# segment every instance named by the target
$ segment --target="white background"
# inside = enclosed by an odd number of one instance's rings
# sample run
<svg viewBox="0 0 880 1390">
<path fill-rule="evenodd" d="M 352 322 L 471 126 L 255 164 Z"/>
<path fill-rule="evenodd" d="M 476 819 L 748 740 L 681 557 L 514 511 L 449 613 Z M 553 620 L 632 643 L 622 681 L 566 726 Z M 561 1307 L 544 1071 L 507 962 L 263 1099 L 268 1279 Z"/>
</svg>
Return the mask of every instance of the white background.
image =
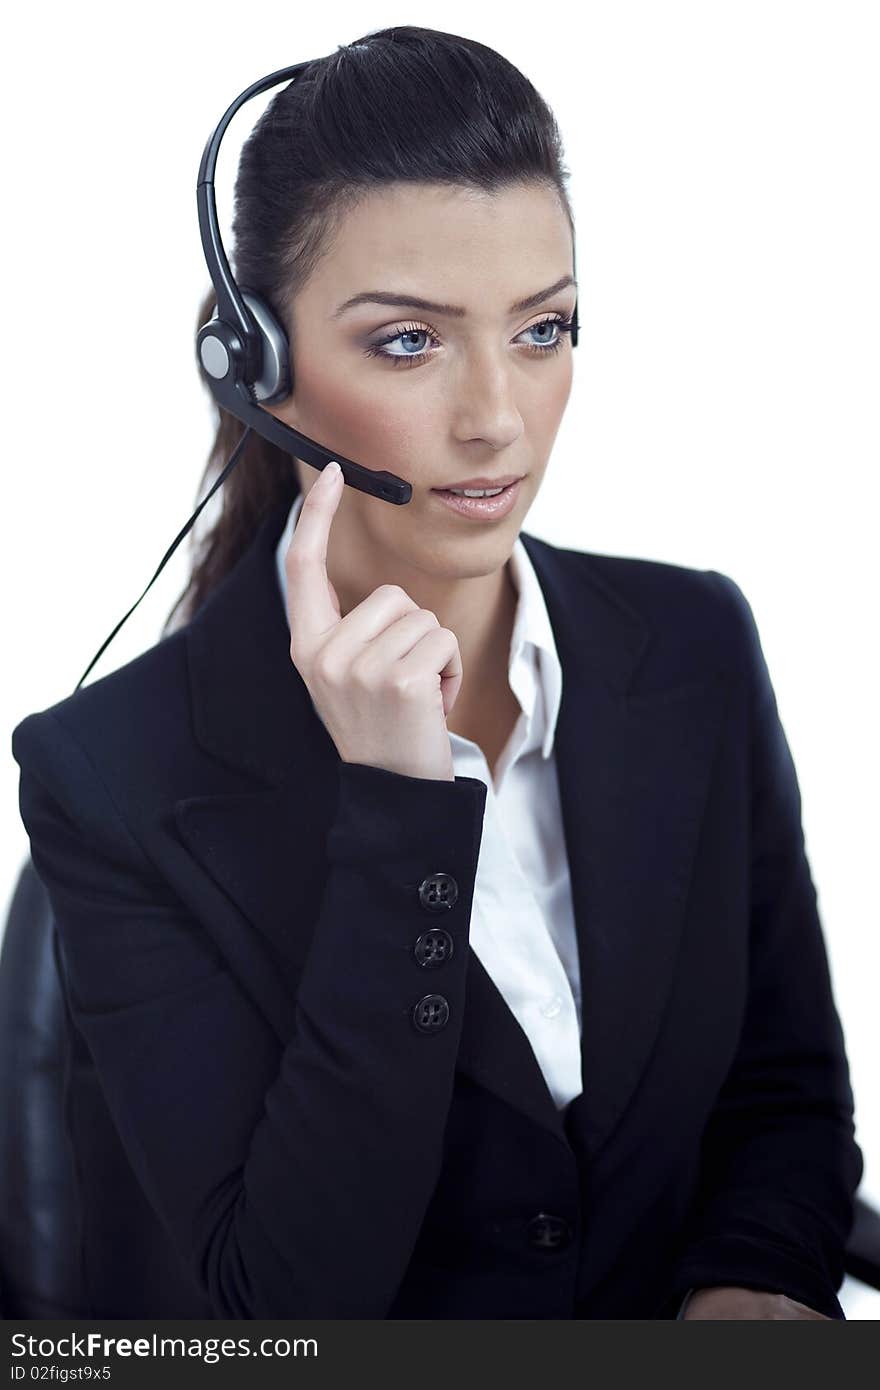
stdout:
<svg viewBox="0 0 880 1390">
<path fill-rule="evenodd" d="M 196 221 L 195 178 L 205 141 L 234 96 L 259 77 L 396 22 L 460 32 L 501 50 L 550 101 L 562 129 L 577 223 L 580 335 L 571 400 L 526 530 L 559 545 L 722 570 L 738 581 L 754 610 L 800 781 L 805 832 L 847 1044 L 866 1168 L 862 1192 L 880 1204 L 880 1088 L 876 1085 L 878 948 L 877 529 L 878 409 L 880 10 L 851 0 L 545 4 L 538 8 L 473 3 L 324 4 L 313 10 L 281 2 L 153 4 L 143 10 L 100 4 L 19 6 L 3 60 L 4 407 L 2 541 L 4 679 L 0 688 L 3 728 L 68 696 L 105 638 L 141 593 L 191 512 L 213 432 L 208 396 L 197 379 L 193 345 L 196 308 L 209 285 Z M 90 684 L 152 645 L 187 576 L 186 541 L 90 675 Z M 18 770 L 8 745 L 0 773 L 6 907 L 29 845 L 17 809 Z M 234 119 L 221 148 L 217 187 L 222 229 L 228 231 L 237 150 L 273 92 L 250 101 Z M 840 1296 L 848 1318 L 877 1318 L 880 1296 L 847 1278 Z"/>
</svg>

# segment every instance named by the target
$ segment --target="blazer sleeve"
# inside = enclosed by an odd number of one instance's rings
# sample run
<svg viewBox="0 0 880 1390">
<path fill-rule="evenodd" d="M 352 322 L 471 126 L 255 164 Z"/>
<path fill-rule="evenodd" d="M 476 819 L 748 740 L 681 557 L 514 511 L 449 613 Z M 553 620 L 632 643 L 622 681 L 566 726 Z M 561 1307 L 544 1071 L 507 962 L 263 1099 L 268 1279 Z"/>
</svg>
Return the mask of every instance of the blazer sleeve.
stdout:
<svg viewBox="0 0 880 1390">
<path fill-rule="evenodd" d="M 854 1215 L 854 1196 L 863 1172 L 863 1158 L 854 1136 L 854 1108 L 842 1028 L 834 1002 L 825 945 L 802 831 L 800 790 L 752 611 L 740 588 L 727 576 L 710 571 L 734 611 L 738 646 L 751 692 L 751 750 L 750 906 L 748 998 L 738 1050 L 705 1129 L 696 1214 L 687 1232 L 670 1297 L 671 1308 L 690 1288 L 729 1285 L 783 1293 L 832 1318 L 846 1318 L 835 1294 L 843 1281 L 845 1248 Z"/>
<path fill-rule="evenodd" d="M 187 911 L 136 841 L 84 749 L 53 712 L 29 715 L 13 732 L 13 753 L 20 767 L 20 807 L 36 871 L 47 889 L 55 918 L 73 1021 L 87 1042 L 111 1114 L 136 1176 L 218 1318 L 381 1318 L 387 1314 L 407 1266 L 439 1174 L 463 1014 L 470 915 L 487 787 L 472 777 L 448 782 L 410 777 L 367 765 L 339 763 L 339 802 L 327 845 L 329 868 L 313 942 L 299 985 L 291 1037 L 282 1041 L 228 969 L 203 924 Z M 425 982 L 411 951 L 417 935 L 440 920 L 426 917 L 415 890 L 426 874 L 441 869 L 456 878 L 459 900 L 441 917 L 455 944 L 439 980 Z M 441 991 L 451 1009 L 446 1027 L 421 1033 L 411 1019 L 414 1002 L 430 991 Z"/>
</svg>

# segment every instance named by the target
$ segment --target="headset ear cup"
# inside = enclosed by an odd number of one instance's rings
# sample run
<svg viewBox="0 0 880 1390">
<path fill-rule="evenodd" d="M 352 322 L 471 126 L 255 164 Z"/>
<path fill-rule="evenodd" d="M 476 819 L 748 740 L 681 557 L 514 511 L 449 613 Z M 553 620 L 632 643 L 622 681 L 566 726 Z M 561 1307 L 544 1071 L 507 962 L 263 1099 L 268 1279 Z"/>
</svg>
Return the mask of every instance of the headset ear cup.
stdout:
<svg viewBox="0 0 880 1390">
<path fill-rule="evenodd" d="M 259 333 L 261 348 L 261 370 L 257 380 L 249 384 L 257 402 L 269 402 L 287 398 L 292 394 L 293 386 L 289 347 L 287 336 L 279 321 L 264 299 L 260 295 L 239 287 L 247 307 L 251 312 Z"/>
</svg>

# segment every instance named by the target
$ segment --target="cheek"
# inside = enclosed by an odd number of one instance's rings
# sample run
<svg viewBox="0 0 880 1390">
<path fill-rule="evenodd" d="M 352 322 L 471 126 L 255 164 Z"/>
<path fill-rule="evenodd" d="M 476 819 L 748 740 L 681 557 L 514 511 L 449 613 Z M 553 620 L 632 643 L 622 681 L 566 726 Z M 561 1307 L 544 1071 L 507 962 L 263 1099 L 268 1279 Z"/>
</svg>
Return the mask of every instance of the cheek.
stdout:
<svg viewBox="0 0 880 1390">
<path fill-rule="evenodd" d="M 530 422 L 536 435 L 554 434 L 558 427 L 571 392 L 573 373 L 571 361 L 569 357 L 554 370 L 555 364 L 548 371 L 546 380 L 531 398 L 529 406 Z"/>
<path fill-rule="evenodd" d="M 415 482 L 419 469 L 419 461 L 436 438 L 441 424 L 442 401 L 422 395 L 415 410 L 413 396 L 382 382 L 382 375 L 391 375 L 395 368 L 377 372 L 378 380 L 359 379 L 353 372 L 349 380 L 331 379 L 329 373 L 320 373 L 311 362 L 310 369 L 297 377 L 294 387 L 294 397 L 306 432 L 311 428 L 318 439 L 367 467 L 395 472 Z"/>
</svg>

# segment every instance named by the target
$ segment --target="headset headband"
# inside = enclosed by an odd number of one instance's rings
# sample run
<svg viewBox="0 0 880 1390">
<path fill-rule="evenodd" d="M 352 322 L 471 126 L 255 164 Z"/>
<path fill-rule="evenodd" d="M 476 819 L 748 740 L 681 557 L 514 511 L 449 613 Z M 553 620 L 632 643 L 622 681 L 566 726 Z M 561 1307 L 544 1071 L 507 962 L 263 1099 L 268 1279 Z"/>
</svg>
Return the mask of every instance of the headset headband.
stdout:
<svg viewBox="0 0 880 1390">
<path fill-rule="evenodd" d="M 261 371 L 260 338 L 230 269 L 220 235 L 217 213 L 214 180 L 218 151 L 223 136 L 233 116 L 246 101 L 285 80 L 294 77 L 311 64 L 303 62 L 277 71 L 255 82 L 240 94 L 227 109 L 206 143 L 197 178 L 197 202 L 202 248 L 215 290 L 219 317 L 233 325 L 241 337 L 245 350 L 247 379 L 253 382 Z"/>
</svg>

